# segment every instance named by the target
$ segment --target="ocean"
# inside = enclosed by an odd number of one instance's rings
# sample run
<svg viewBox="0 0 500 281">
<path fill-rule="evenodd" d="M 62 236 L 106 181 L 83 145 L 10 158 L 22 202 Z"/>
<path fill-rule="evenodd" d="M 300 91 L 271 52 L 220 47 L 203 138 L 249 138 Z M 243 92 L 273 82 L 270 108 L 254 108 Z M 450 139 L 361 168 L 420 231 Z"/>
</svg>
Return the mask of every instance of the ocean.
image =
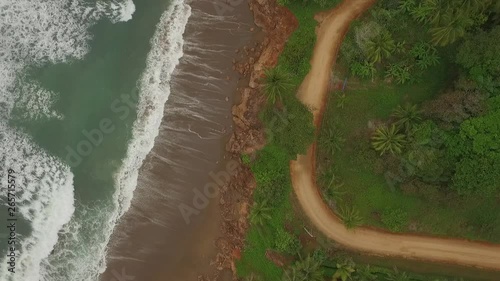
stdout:
<svg viewBox="0 0 500 281">
<path fill-rule="evenodd" d="M 181 0 L 98 0 L 0 0 L 0 177 L 2 184 L 0 219 L 7 225 L 7 219 L 15 217 L 15 267 L 9 267 L 9 236 L 13 235 L 4 226 L 0 232 L 0 280 L 4 281 L 62 281 L 97 280 L 106 267 L 107 246 L 118 220 L 129 208 L 142 162 L 153 146 L 163 115 L 164 105 L 169 96 L 171 76 L 182 55 L 184 30 L 191 12 L 190 7 Z M 8 173 L 15 177 L 15 211 L 8 214 L 7 185 Z"/>
</svg>

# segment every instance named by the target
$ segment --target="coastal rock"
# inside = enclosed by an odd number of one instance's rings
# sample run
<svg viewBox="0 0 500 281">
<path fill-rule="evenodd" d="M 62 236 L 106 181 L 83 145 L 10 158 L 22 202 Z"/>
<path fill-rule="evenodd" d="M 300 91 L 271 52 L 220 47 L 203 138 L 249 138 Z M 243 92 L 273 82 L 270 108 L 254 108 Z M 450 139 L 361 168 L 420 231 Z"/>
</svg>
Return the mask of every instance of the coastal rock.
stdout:
<svg viewBox="0 0 500 281">
<path fill-rule="evenodd" d="M 242 153 L 252 153 L 265 145 L 265 134 L 262 130 L 263 127 L 258 116 L 260 110 L 265 103 L 265 99 L 259 92 L 261 83 L 265 70 L 271 68 L 277 64 L 278 58 L 282 51 L 288 38 L 298 25 L 298 21 L 290 11 L 284 7 L 277 5 L 276 0 L 254 0 L 249 4 L 252 8 L 256 25 L 262 28 L 266 35 L 261 44 L 256 43 L 254 48 L 243 47 L 244 53 L 255 52 L 258 45 L 261 49 L 256 56 L 247 58 L 247 62 L 237 63 L 235 67 L 238 72 L 245 77 L 250 76 L 249 83 L 249 87 L 245 88 L 241 94 L 241 102 L 232 108 L 233 114 L 233 121 L 235 125 L 235 130 L 226 147 L 227 151 L 238 155 Z"/>
<path fill-rule="evenodd" d="M 290 11 L 284 7 L 277 5 L 276 1 L 258 1 L 250 3 L 254 8 L 254 15 L 256 25 L 262 28 L 266 34 L 266 36 L 262 43 L 263 48 L 260 56 L 255 65 L 257 68 L 257 73 L 252 73 L 252 76 L 259 77 L 262 75 L 261 71 L 275 65 L 280 54 L 288 38 L 291 34 L 298 26 L 298 21 Z M 253 79 L 252 83 L 256 83 Z"/>
<path fill-rule="evenodd" d="M 216 243 L 216 247 L 222 250 L 223 251 L 229 247 L 230 246 L 230 242 L 226 239 L 224 238 L 220 238 L 218 239 L 217 239 Z"/>
<path fill-rule="evenodd" d="M 244 217 L 248 217 L 247 216 L 249 212 L 249 206 L 248 202 L 243 202 L 240 204 L 240 208 L 239 212 L 240 216 Z"/>
<path fill-rule="evenodd" d="M 262 44 L 263 48 L 264 47 L 268 46 L 270 42 L 270 38 L 266 36 L 263 41 Z"/>
<path fill-rule="evenodd" d="M 258 88 L 259 84 L 254 80 L 256 79 L 251 79 L 249 83 L 249 87 L 252 87 L 250 88 L 254 89 Z"/>
<path fill-rule="evenodd" d="M 220 271 L 224 269 L 233 271 L 233 280 L 237 280 L 234 260 L 239 259 L 244 245 L 244 240 L 248 227 L 248 216 L 252 200 L 253 191 L 256 187 L 256 183 L 249 166 L 241 164 L 240 155 L 244 154 L 253 155 L 258 150 L 262 149 L 266 143 L 264 128 L 259 118 L 259 114 L 266 102 L 265 97 L 260 93 L 262 80 L 265 70 L 275 66 L 289 36 L 298 27 L 298 22 L 291 12 L 284 7 L 277 5 L 276 0 L 251 0 L 250 7 L 254 14 L 255 24 L 262 29 L 265 34 L 263 41 L 250 48 L 246 47 L 235 51 L 248 56 L 240 62 L 235 61 L 233 67 L 241 76 L 249 78 L 248 87 L 243 87 L 240 91 L 240 102 L 232 107 L 232 115 L 234 126 L 234 130 L 226 146 L 226 150 L 230 153 L 230 158 L 238 160 L 240 164 L 235 174 L 225 186 L 221 188 L 221 196 L 219 203 L 223 219 L 220 226 L 223 237 L 215 242 L 219 252 L 213 264 Z M 279 266 L 283 266 L 288 261 L 277 253 L 268 250 L 265 256 Z"/>
</svg>

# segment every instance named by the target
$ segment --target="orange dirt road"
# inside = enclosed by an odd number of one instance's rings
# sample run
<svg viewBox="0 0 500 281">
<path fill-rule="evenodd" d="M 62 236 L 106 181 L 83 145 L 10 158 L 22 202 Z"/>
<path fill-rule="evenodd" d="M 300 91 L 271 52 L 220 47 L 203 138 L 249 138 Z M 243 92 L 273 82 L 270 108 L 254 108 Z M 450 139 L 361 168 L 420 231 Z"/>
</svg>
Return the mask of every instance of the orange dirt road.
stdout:
<svg viewBox="0 0 500 281">
<path fill-rule="evenodd" d="M 315 182 L 316 144 L 313 144 L 308 150 L 307 155 L 299 155 L 297 160 L 290 163 L 292 182 L 296 196 L 303 210 L 314 226 L 326 236 L 347 248 L 376 255 L 406 258 L 453 264 L 496 270 L 500 270 L 500 245 L 466 241 L 466 240 L 451 239 L 405 234 L 395 234 L 367 228 L 358 228 L 354 230 L 347 230 L 339 219 L 323 201 Z M 330 78 L 331 70 L 334 65 L 337 54 L 344 36 L 352 20 L 358 17 L 373 4 L 376 0 L 344 0 L 344 2 L 334 9 L 321 15 L 320 25 L 317 31 L 317 40 L 311 63 L 311 69 L 300 88 L 298 96 L 301 101 L 313 109 L 315 126 L 319 126 L 325 105 Z"/>
</svg>

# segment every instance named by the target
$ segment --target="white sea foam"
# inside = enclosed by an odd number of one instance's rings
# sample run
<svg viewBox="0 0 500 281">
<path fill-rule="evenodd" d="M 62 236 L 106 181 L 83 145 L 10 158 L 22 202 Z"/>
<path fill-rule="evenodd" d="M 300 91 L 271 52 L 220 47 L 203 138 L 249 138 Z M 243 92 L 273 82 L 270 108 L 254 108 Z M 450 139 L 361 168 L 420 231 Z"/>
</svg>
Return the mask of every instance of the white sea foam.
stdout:
<svg viewBox="0 0 500 281">
<path fill-rule="evenodd" d="M 53 252 L 48 258 L 43 261 L 42 268 L 41 281 L 64 281 L 68 280 L 81 281 L 95 281 L 104 267 L 104 257 L 106 245 L 103 241 L 107 241 L 112 229 L 110 229 L 109 220 L 115 211 L 114 207 L 108 204 L 103 204 L 103 202 L 97 202 L 91 206 L 77 203 L 76 207 L 77 211 L 71 221 L 63 227 L 59 235 L 65 239 L 59 240 Z"/>
<path fill-rule="evenodd" d="M 23 78 L 25 72 L 29 66 L 51 63 L 60 63 L 83 58 L 88 51 L 88 41 L 92 38 L 87 29 L 100 18 L 107 17 L 113 22 L 129 20 L 135 9 L 132 0 L 112 1 L 105 5 L 96 5 L 74 0 L 0 0 L 0 142 L 0 178 L 5 178 L 6 168 L 13 168 L 17 173 L 19 218 L 29 221 L 30 231 L 19 240 L 21 246 L 18 250 L 19 259 L 17 261 L 15 274 L 8 273 L 4 256 L 0 260 L 0 280 L 49 281 L 50 269 L 46 261 L 58 240 L 58 233 L 68 229 L 70 220 L 74 211 L 73 184 L 73 176 L 68 166 L 36 145 L 28 135 L 9 126 L 8 123 L 14 108 L 19 109 L 24 118 L 61 117 L 50 109 L 58 94 L 43 89 L 35 82 Z M 1 202 L 5 202 L 3 196 Z"/>
<path fill-rule="evenodd" d="M 146 69 L 140 81 L 140 98 L 138 107 L 137 118 L 133 127 L 133 136 L 128 146 L 128 153 L 115 177 L 116 189 L 113 197 L 115 205 L 110 207 L 100 206 L 93 208 L 78 206 L 79 211 L 86 210 L 82 217 L 93 219 L 90 223 L 78 220 L 72 220 L 67 226 L 64 232 L 72 234 L 77 241 L 91 239 L 101 243 L 83 243 L 87 246 L 78 253 L 59 251 L 50 258 L 56 260 L 66 260 L 70 262 L 63 264 L 59 262 L 51 263 L 44 280 L 56 281 L 77 280 L 93 281 L 98 278 L 98 274 L 104 272 L 106 265 L 105 258 L 109 241 L 118 220 L 129 208 L 137 182 L 138 171 L 143 161 L 153 146 L 155 138 L 158 134 L 160 124 L 163 114 L 164 105 L 169 96 L 171 75 L 183 54 L 182 52 L 183 40 L 182 36 L 190 14 L 190 7 L 181 0 L 177 0 L 163 13 L 154 36 L 151 41 L 152 49 L 148 55 Z M 99 231 L 85 231 L 101 237 L 82 237 L 78 229 L 82 225 Z M 102 224 L 95 224 L 100 221 L 106 221 Z M 60 275 L 64 272 L 69 275 Z"/>
<path fill-rule="evenodd" d="M 119 219 L 129 208 L 137 182 L 138 173 L 143 161 L 152 148 L 155 138 L 158 134 L 165 103 L 169 97 L 171 75 L 183 54 L 183 34 L 191 12 L 191 8 L 181 0 L 174 0 L 169 7 L 163 14 L 151 42 L 152 48 L 147 58 L 146 68 L 139 82 L 140 94 L 138 105 L 137 118 L 133 126 L 132 138 L 128 145 L 128 152 L 119 170 L 114 177 L 116 189 L 113 195 L 113 206 L 99 204 L 93 207 L 77 205 L 78 217 L 71 220 L 61 231 L 61 236 L 67 236 L 68 240 L 57 244 L 54 252 L 43 263 L 41 281 L 94 281 L 98 279 L 98 275 L 106 270 L 106 260 L 107 248 L 113 231 Z M 73 251 L 74 245 L 79 243 L 86 246 Z M 85 227 L 85 234 L 80 231 L 81 227 Z"/>
<path fill-rule="evenodd" d="M 88 43 L 91 38 L 88 28 L 101 18 L 107 17 L 114 22 L 131 20 L 135 7 L 132 0 L 100 2 L 92 6 L 82 0 L 78 1 L 66 0 L 0 0 L 0 102 L 2 109 L 0 117 L 9 117 L 15 102 L 19 99 L 20 91 L 15 89 L 16 79 L 28 66 L 48 63 L 59 63 L 77 59 L 82 59 L 88 51 Z M 45 109 L 51 105 L 45 105 Z"/>
<path fill-rule="evenodd" d="M 51 108 L 52 106 L 59 98 L 58 94 L 52 91 L 47 90 L 42 87 L 36 81 L 28 81 L 24 82 L 21 82 L 17 101 L 16 102 L 16 108 L 19 114 L 13 118 L 25 120 L 44 120 L 52 118 L 63 119 L 63 115 Z"/>
<path fill-rule="evenodd" d="M 152 49 L 148 55 L 146 69 L 140 81 L 140 94 L 136 121 L 133 126 L 133 136 L 128 145 L 127 154 L 120 169 L 115 176 L 115 180 L 118 187 L 115 197 L 118 207 L 120 217 L 130 207 L 130 203 L 133 196 L 133 192 L 137 184 L 138 172 L 144 160 L 153 147 L 155 138 L 158 134 L 164 110 L 164 106 L 169 97 L 171 77 L 183 54 L 183 35 L 186 25 L 191 14 L 191 8 L 181 0 L 175 0 L 167 11 L 163 14 L 154 36 L 151 41 Z"/>
<path fill-rule="evenodd" d="M 117 207 L 117 217 L 111 221 L 112 225 L 116 225 L 116 220 L 128 210 L 137 184 L 138 174 L 144 160 L 153 147 L 155 138 L 158 134 L 166 102 L 170 94 L 171 77 L 183 54 L 183 36 L 187 22 L 191 14 L 191 8 L 182 0 L 174 0 L 169 8 L 162 16 L 154 36 L 151 41 L 152 48 L 147 58 L 147 65 L 139 84 L 140 94 L 136 121 L 133 126 L 133 136 L 128 145 L 127 154 L 120 169 L 115 176 L 115 180 L 117 188 L 114 197 Z"/>
<path fill-rule="evenodd" d="M 18 240 L 22 247 L 17 251 L 19 257 L 16 263 L 16 274 L 6 272 L 7 266 L 0 266 L 0 280 L 10 280 L 39 281 L 40 262 L 49 255 L 58 238 L 58 232 L 70 219 L 74 211 L 73 202 L 73 176 L 68 166 L 64 165 L 57 159 L 34 145 L 30 138 L 21 132 L 17 132 L 6 126 L 3 121 L 0 125 L 0 133 L 3 144 L 0 148 L 0 161 L 1 165 L 0 178 L 6 178 L 6 168 L 13 169 L 16 173 L 16 189 L 18 213 L 18 218 L 29 221 L 32 232 Z M 6 265 L 6 258 L 2 257 L 1 264 Z"/>
<path fill-rule="evenodd" d="M 103 14 L 113 22 L 125 22 L 131 20 L 132 16 L 135 11 L 135 6 L 132 0 L 126 0 L 121 2 L 119 1 L 110 1 L 112 2 L 106 1 L 107 2 L 102 1 L 98 1 L 96 5 L 98 15 L 99 14 Z"/>
</svg>

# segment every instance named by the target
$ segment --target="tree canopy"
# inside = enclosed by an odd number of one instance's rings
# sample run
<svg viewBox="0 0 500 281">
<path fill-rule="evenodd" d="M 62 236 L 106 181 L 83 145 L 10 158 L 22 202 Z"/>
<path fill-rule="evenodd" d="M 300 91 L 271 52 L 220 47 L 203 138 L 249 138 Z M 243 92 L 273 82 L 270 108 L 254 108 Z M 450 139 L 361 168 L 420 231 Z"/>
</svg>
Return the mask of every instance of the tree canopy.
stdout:
<svg viewBox="0 0 500 281">
<path fill-rule="evenodd" d="M 463 194 L 474 192 L 489 193 L 499 190 L 500 182 L 500 110 L 496 110 L 483 116 L 469 119 L 463 122 L 460 127 L 460 132 L 456 135 L 451 136 L 448 143 L 448 151 L 457 161 L 455 174 L 453 178 L 453 187 Z"/>
<path fill-rule="evenodd" d="M 500 80 L 500 46 L 498 43 L 500 40 L 500 26 L 497 26 L 489 31 L 480 31 L 469 39 L 464 41 L 458 49 L 457 58 L 457 63 L 464 67 L 469 72 L 471 76 L 481 87 L 494 94 L 499 94 Z"/>
</svg>

